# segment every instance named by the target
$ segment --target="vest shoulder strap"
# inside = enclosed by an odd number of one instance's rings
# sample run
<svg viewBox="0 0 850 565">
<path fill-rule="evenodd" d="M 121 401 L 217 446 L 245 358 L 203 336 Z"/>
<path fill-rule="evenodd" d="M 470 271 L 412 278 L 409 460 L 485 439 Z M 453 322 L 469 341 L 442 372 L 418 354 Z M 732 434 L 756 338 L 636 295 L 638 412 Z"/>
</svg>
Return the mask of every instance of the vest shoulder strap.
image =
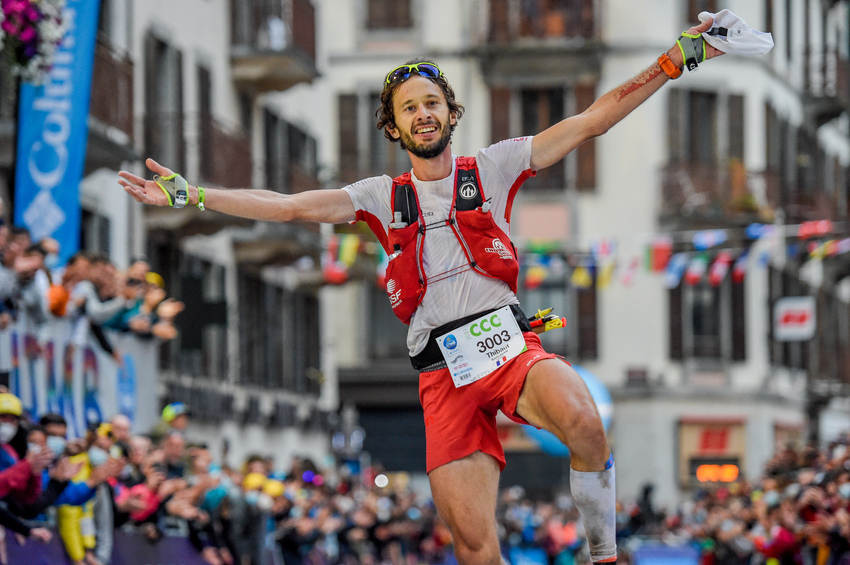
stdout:
<svg viewBox="0 0 850 565">
<path fill-rule="evenodd" d="M 462 211 L 473 210 L 482 206 L 485 199 L 481 187 L 476 161 L 475 157 L 457 157 L 456 162 L 455 193 L 455 207 L 457 211 Z"/>
<path fill-rule="evenodd" d="M 396 212 L 401 213 L 401 221 L 409 225 L 419 221 L 419 216 L 417 198 L 412 182 L 410 172 L 401 175 L 393 179 L 392 198 L 391 204 L 393 211 L 393 221 L 396 221 Z"/>
</svg>

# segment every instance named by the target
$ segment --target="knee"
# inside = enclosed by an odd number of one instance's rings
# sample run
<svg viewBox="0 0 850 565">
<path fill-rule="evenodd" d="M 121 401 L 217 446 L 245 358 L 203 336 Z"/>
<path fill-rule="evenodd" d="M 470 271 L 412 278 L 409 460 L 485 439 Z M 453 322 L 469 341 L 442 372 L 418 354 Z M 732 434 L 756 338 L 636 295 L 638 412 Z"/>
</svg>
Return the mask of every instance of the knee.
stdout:
<svg viewBox="0 0 850 565">
<path fill-rule="evenodd" d="M 569 416 L 567 424 L 567 429 L 570 435 L 581 438 L 583 443 L 603 447 L 607 447 L 607 442 L 603 425 L 599 413 L 592 401 L 589 403 L 578 404 Z"/>
<path fill-rule="evenodd" d="M 501 556 L 497 542 L 490 543 L 478 541 L 476 542 L 454 536 L 454 548 L 456 557 L 459 565 L 499 565 L 502 561 Z"/>
<path fill-rule="evenodd" d="M 604 464 L 608 457 L 609 450 L 607 440 L 600 416 L 594 406 L 583 407 L 571 415 L 567 435 L 571 440 L 568 445 L 574 457 L 587 462 L 594 468 Z"/>
</svg>

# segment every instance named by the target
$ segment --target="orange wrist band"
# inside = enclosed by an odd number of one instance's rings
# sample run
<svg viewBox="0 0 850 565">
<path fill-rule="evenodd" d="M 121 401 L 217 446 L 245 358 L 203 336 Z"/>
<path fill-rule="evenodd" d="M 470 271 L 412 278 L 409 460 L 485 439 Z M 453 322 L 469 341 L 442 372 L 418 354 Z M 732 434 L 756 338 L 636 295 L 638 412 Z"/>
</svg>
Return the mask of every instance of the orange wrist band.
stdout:
<svg viewBox="0 0 850 565">
<path fill-rule="evenodd" d="M 661 68 L 670 79 L 675 79 L 682 75 L 683 70 L 679 68 L 674 64 L 670 58 L 667 53 L 663 53 L 657 60 Z"/>
</svg>

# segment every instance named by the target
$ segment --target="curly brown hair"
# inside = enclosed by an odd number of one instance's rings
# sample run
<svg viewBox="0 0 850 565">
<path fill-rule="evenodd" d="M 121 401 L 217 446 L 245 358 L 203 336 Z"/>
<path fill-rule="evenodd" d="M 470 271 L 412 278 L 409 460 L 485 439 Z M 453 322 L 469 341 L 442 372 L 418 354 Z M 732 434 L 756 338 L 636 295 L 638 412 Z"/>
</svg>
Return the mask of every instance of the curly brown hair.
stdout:
<svg viewBox="0 0 850 565">
<path fill-rule="evenodd" d="M 387 129 L 389 125 L 395 126 L 393 103 L 393 96 L 398 87 L 406 81 L 401 81 L 384 88 L 380 97 L 381 105 L 375 112 L 377 119 L 376 129 L 382 129 L 385 137 L 392 142 L 399 142 L 400 140 L 393 137 Z M 449 108 L 450 115 L 454 115 L 457 121 L 461 118 L 465 110 L 464 106 L 457 102 L 454 91 L 444 76 L 438 78 L 424 77 L 438 85 L 445 96 L 447 104 Z M 411 65 L 419 63 L 427 62 L 438 66 L 433 60 L 422 58 L 416 58 L 404 63 L 404 65 Z M 457 123 L 450 125 L 450 131 L 453 132 Z"/>
</svg>

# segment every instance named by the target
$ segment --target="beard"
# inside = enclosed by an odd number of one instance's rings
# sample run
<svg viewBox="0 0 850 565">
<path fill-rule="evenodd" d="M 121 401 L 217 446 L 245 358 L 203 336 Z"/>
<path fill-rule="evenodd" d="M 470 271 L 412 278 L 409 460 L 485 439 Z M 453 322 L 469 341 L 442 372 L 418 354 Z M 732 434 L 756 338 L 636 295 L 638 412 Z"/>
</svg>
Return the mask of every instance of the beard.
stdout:
<svg viewBox="0 0 850 565">
<path fill-rule="evenodd" d="M 435 124 L 441 128 L 442 133 L 439 139 L 428 143 L 418 144 L 414 141 L 412 133 L 408 132 L 400 132 L 400 140 L 401 148 L 411 153 L 415 156 L 422 159 L 432 159 L 440 155 L 446 148 L 450 142 L 452 133 L 451 127 L 443 128 L 440 123 Z"/>
</svg>

